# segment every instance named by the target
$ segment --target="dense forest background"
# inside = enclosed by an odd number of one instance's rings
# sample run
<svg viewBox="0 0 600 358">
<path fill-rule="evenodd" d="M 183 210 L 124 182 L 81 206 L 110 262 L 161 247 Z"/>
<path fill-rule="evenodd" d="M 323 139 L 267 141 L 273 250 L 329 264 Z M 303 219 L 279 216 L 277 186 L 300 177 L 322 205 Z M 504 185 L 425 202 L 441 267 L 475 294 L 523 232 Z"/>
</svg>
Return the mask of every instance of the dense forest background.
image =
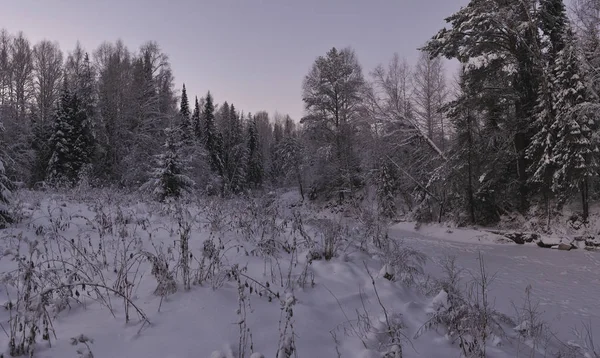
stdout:
<svg viewBox="0 0 600 358">
<path fill-rule="evenodd" d="M 459 223 L 493 224 L 509 213 L 533 213 L 551 218 L 568 202 L 578 202 L 580 218 L 587 220 L 590 206 L 600 195 L 598 173 L 600 58 L 600 1 L 577 0 L 569 14 L 562 0 L 474 0 L 447 19 L 448 27 L 439 31 L 422 47 L 419 62 L 412 66 L 395 54 L 388 63 L 364 72 L 352 48 L 334 48 L 317 58 L 303 81 L 304 118 L 292 118 L 282 114 L 248 113 L 225 101 L 218 103 L 209 93 L 190 97 L 183 84 L 176 84 L 167 54 L 153 41 L 132 52 L 123 42 L 105 43 L 90 52 L 79 44 L 65 55 L 56 42 L 47 41 L 31 44 L 25 34 L 0 31 L 0 94 L 2 202 L 9 203 L 10 191 L 20 187 L 112 186 L 145 192 L 162 201 L 193 190 L 208 195 L 247 195 L 250 191 L 297 186 L 303 198 L 344 203 L 374 196 L 381 217 L 392 218 L 407 214 L 421 221 L 453 221 Z M 442 57 L 459 61 L 461 70 L 453 77 L 444 68 Z"/>
</svg>

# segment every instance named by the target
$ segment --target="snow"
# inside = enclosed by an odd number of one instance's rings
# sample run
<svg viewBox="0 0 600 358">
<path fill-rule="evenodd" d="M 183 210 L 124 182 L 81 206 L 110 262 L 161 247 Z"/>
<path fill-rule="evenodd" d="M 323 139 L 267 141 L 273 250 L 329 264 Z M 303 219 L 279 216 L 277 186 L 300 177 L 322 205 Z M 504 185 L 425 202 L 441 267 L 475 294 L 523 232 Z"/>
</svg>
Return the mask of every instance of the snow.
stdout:
<svg viewBox="0 0 600 358">
<path fill-rule="evenodd" d="M 60 312 L 53 321 L 57 337 L 50 348 L 45 342 L 38 344 L 36 356 L 47 358 L 77 357 L 76 348 L 70 344 L 70 338 L 84 335 L 93 340 L 89 347 L 96 357 L 193 358 L 239 358 L 240 321 L 244 321 L 251 333 L 252 349 L 247 345 L 246 358 L 276 357 L 287 309 L 291 309 L 294 335 L 283 340 L 295 344 L 298 357 L 336 357 L 338 352 L 344 357 L 381 357 L 383 353 L 401 349 L 390 337 L 390 327 L 400 329 L 404 337 L 401 341 L 403 357 L 429 357 L 460 356 L 460 349 L 448 339 L 442 330 L 427 331 L 417 339 L 412 338 L 427 320 L 432 309 L 449 308 L 448 295 L 443 289 L 428 297 L 416 287 L 390 281 L 382 276 L 395 270 L 383 261 L 381 254 L 351 248 L 329 261 L 316 260 L 309 264 L 304 251 L 296 252 L 297 258 L 282 251 L 275 256 L 263 257 L 251 251 L 259 238 L 242 229 L 244 206 L 240 203 L 205 203 L 187 206 L 198 225 L 193 228 L 189 242 L 191 252 L 201 260 L 204 242 L 218 238 L 225 248 L 222 252 L 223 272 L 236 264 L 246 269 L 243 274 L 278 293 L 280 298 L 267 299 L 264 287 L 245 292 L 247 306 L 240 311 L 239 284 L 224 277 L 221 285 L 193 285 L 190 291 L 184 291 L 180 273 L 176 277 L 178 291 L 162 300 L 153 294 L 157 284 L 148 263 L 141 264 L 134 278 L 132 300 L 148 317 L 151 324 L 145 326 L 134 312 L 129 323 L 124 321 L 124 306 L 118 298 L 112 296 L 114 315 L 104 306 L 83 296 L 81 304 L 74 303 Z M 480 252 L 490 273 L 497 273 L 491 289 L 496 308 L 506 314 L 514 314 L 513 302 L 520 305 L 527 284 L 533 285 L 532 296 L 540 300 L 544 318 L 564 341 L 574 339 L 570 328 L 580 326 L 582 322 L 591 322 L 593 332 L 600 332 L 600 305 L 596 304 L 600 291 L 600 255 L 582 250 L 566 252 L 540 249 L 534 246 L 498 245 L 500 236 L 474 229 L 462 230 L 441 226 L 423 226 L 417 231 L 413 223 L 401 223 L 388 229 L 390 237 L 428 255 L 426 274 L 441 278 L 440 260 L 447 254 L 455 255 L 459 265 L 465 268 L 465 277 L 475 273 L 479 265 L 477 258 Z M 8 259 L 17 249 L 10 244 L 19 235 L 36 240 L 78 240 L 95 245 L 114 236 L 124 243 L 131 239 L 148 251 L 155 252 L 151 242 L 157 247 L 162 245 L 167 256 L 179 248 L 177 224 L 166 207 L 117 194 L 98 195 L 92 201 L 83 201 L 72 195 L 45 193 L 21 197 L 32 216 L 14 228 L 3 230 L 2 235 L 9 238 L 1 242 L 0 272 L 6 273 L 15 268 L 15 262 Z M 516 357 L 514 341 L 494 337 L 490 340 L 489 357 Z M 291 213 L 290 204 L 295 203 L 308 222 L 309 210 L 297 203 L 297 194 L 281 195 L 281 213 Z M 217 232 L 209 230 L 209 221 L 218 226 L 214 215 L 237 206 L 239 211 L 222 216 L 222 230 Z M 14 288 L 0 288 L 0 302 L 7 302 L 16 295 Z M 0 323 L 8 328 L 9 314 L 4 309 L 0 314 Z M 8 341 L 3 335 L 0 339 L 0 351 L 5 351 Z M 109 267 L 113 265 L 111 250 L 120 251 L 108 244 Z M 112 228 L 121 228 L 112 234 L 110 221 L 119 217 L 123 225 L 113 222 Z M 116 277 L 107 269 L 105 274 L 110 282 Z M 303 272 L 307 272 L 306 284 L 299 284 Z M 237 312 L 246 312 L 242 319 Z M 314 228 L 305 227 L 310 234 Z"/>
<path fill-rule="evenodd" d="M 439 261 L 444 255 L 453 255 L 457 257 L 457 262 L 471 274 L 477 272 L 479 265 L 478 258 L 479 252 L 483 256 L 488 272 L 496 274 L 491 290 L 497 310 L 509 314 L 514 311 L 513 303 L 522 302 L 527 284 L 532 284 L 532 296 L 540 302 L 544 321 L 552 323 L 552 329 L 556 331 L 559 337 L 570 337 L 574 328 L 581 327 L 583 323 L 591 323 L 593 332 L 600 332 L 600 307 L 596 298 L 600 293 L 600 252 L 577 250 L 567 252 L 539 248 L 533 245 L 518 245 L 514 244 L 498 245 L 486 240 L 479 241 L 471 230 L 466 230 L 466 239 L 459 240 L 451 233 L 447 239 L 440 239 L 439 234 L 434 237 L 427 235 L 434 229 L 426 230 L 424 234 L 417 234 L 412 230 L 405 230 L 406 225 L 396 225 L 390 231 L 394 237 L 402 237 L 406 243 L 427 254 L 434 263 Z M 428 266 L 430 273 L 441 274 L 441 269 L 434 264 Z"/>
<path fill-rule="evenodd" d="M 441 290 L 439 294 L 433 298 L 431 305 L 431 308 L 435 311 L 443 311 L 449 309 L 448 294 L 445 290 Z"/>
</svg>

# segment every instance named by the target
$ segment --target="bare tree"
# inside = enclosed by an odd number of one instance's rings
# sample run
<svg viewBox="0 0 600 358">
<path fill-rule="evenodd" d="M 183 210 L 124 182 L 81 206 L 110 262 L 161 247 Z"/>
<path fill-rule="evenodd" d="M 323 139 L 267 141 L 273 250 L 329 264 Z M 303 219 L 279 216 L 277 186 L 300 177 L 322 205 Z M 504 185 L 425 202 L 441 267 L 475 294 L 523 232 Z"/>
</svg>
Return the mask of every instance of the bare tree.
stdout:
<svg viewBox="0 0 600 358">
<path fill-rule="evenodd" d="M 12 66 L 13 82 L 15 98 L 16 119 L 21 120 L 25 118 L 28 103 L 31 97 L 33 84 L 33 62 L 32 49 L 29 41 L 21 31 L 13 40 L 12 53 Z"/>
<path fill-rule="evenodd" d="M 426 52 L 421 52 L 419 60 L 415 68 L 414 77 L 413 99 L 415 106 L 415 112 L 418 123 L 430 139 L 444 151 L 446 139 L 446 133 L 445 118 L 442 112 L 442 108 L 448 97 L 448 92 L 444 67 L 440 57 L 432 58 Z"/>
<path fill-rule="evenodd" d="M 44 40 L 34 46 L 33 51 L 34 87 L 34 94 L 37 110 L 37 114 L 41 122 L 48 121 L 54 109 L 54 104 L 58 97 L 60 89 L 62 73 L 63 55 L 57 42 L 53 43 L 47 40 Z"/>
<path fill-rule="evenodd" d="M 8 105 L 12 99 L 12 74 L 11 57 L 12 49 L 12 36 L 3 28 L 0 32 L 0 105 L 5 111 L 4 107 Z"/>
</svg>

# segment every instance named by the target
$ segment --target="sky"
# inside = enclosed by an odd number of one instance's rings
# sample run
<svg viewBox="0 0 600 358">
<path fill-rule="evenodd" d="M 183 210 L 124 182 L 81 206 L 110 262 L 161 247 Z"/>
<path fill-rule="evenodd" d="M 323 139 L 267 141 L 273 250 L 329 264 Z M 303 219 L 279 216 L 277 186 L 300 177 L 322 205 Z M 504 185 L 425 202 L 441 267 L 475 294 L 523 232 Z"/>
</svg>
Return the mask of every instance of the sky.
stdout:
<svg viewBox="0 0 600 358">
<path fill-rule="evenodd" d="M 395 52 L 414 64 L 418 56 L 417 48 L 444 26 L 444 18 L 466 5 L 469 0 L 161 0 L 0 0 L 0 28 L 6 28 L 11 34 L 22 30 L 32 43 L 45 39 L 58 42 L 65 53 L 71 51 L 79 40 L 87 51 L 92 52 L 103 42 L 122 39 L 130 50 L 136 50 L 147 40 L 156 40 L 165 53 L 169 55 L 178 91 L 185 82 L 189 97 L 204 96 L 209 89 L 218 103 L 228 101 L 241 110 L 254 113 L 260 110 L 289 114 L 297 121 L 303 116 L 302 82 L 317 57 L 324 54 L 332 47 L 353 47 L 366 74 L 380 63 L 387 63 Z"/>
</svg>

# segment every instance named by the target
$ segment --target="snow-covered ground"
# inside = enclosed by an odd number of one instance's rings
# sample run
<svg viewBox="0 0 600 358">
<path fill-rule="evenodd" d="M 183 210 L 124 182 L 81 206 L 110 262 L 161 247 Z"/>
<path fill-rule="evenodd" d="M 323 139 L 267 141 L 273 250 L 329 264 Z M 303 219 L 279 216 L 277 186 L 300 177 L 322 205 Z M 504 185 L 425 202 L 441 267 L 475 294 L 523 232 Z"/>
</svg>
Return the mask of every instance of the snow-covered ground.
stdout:
<svg viewBox="0 0 600 358">
<path fill-rule="evenodd" d="M 412 248 L 427 255 L 424 273 L 441 278 L 439 263 L 445 255 L 457 256 L 457 264 L 477 274 L 479 252 L 483 256 L 488 272 L 498 274 L 490 289 L 494 306 L 502 313 L 514 316 L 513 302 L 521 307 L 526 285 L 533 285 L 532 298 L 540 300 L 544 319 L 550 323 L 558 338 L 566 342 L 574 338 L 570 329 L 589 322 L 596 333 L 600 331 L 600 254 L 578 250 L 567 252 L 481 240 L 483 232 L 454 230 L 445 236 L 422 229 L 416 233 L 410 224 L 399 224 L 388 229 L 390 238 L 401 245 L 380 250 L 373 246 L 373 237 L 380 238 L 365 221 L 318 213 L 294 204 L 295 195 L 228 202 L 199 200 L 182 207 L 141 202 L 135 197 L 110 194 L 77 196 L 30 193 L 22 196 L 24 219 L 17 227 L 3 230 L 0 299 L 8 309 L 0 313 L 0 322 L 6 334 L 0 332 L 1 352 L 8 350 L 11 323 L 19 317 L 30 322 L 46 309 L 57 337 L 50 335 L 51 346 L 38 333 L 35 357 L 57 358 L 80 357 L 76 350 L 85 348 L 84 342 L 73 347 L 70 338 L 84 335 L 94 341 L 89 344 L 94 357 L 161 358 L 184 358 L 257 357 L 341 357 L 394 357 L 395 346 L 402 346 L 403 357 L 460 357 L 461 351 L 440 326 L 414 338 L 435 310 L 448 305 L 443 294 L 428 292 L 425 277 L 418 274 L 418 255 L 405 249 Z M 529 351 L 509 325 L 504 325 L 507 337 L 489 340 L 486 355 L 490 357 L 529 356 Z M 190 290 L 184 288 L 181 238 L 189 224 Z M 158 278 L 168 285 L 170 276 L 177 282 L 177 292 L 163 297 L 155 294 Z M 155 271 L 148 257 L 160 258 L 169 268 L 162 276 Z M 21 249 L 22 264 L 17 272 L 17 248 Z M 143 322 L 135 308 L 143 312 L 148 322 Z M 328 252 L 336 253 L 332 260 L 323 259 Z M 125 308 L 129 307 L 130 320 L 126 323 Z M 33 283 L 27 297 L 27 282 Z M 386 273 L 394 275 L 392 280 L 385 279 Z M 127 306 L 121 294 L 131 300 Z M 16 337 L 23 336 L 16 326 Z M 46 300 L 39 300 L 42 291 Z"/>
<path fill-rule="evenodd" d="M 474 230 L 462 230 L 452 229 L 448 234 L 449 240 L 438 239 L 441 229 L 423 227 L 424 235 L 418 230 L 414 230 L 414 224 L 402 223 L 390 229 L 390 234 L 396 238 L 403 238 L 406 243 L 428 255 L 433 262 L 438 261 L 444 255 L 455 255 L 459 264 L 472 272 L 477 272 L 479 267 L 478 258 L 481 252 L 489 272 L 497 275 L 491 290 L 492 295 L 496 297 L 495 304 L 500 311 L 508 313 L 514 311 L 512 301 L 518 305 L 522 302 L 527 284 L 532 286 L 532 296 L 540 302 L 540 306 L 544 319 L 551 324 L 558 337 L 570 337 L 574 328 L 581 329 L 582 323 L 591 324 L 596 335 L 600 335 L 600 303 L 597 299 L 600 295 L 600 251 L 575 250 L 565 251 L 542 249 L 534 245 L 494 244 L 499 238 L 495 235 Z M 439 270 L 439 265 L 429 265 L 429 270 L 434 273 Z M 436 237 L 426 234 L 431 233 Z"/>
</svg>

